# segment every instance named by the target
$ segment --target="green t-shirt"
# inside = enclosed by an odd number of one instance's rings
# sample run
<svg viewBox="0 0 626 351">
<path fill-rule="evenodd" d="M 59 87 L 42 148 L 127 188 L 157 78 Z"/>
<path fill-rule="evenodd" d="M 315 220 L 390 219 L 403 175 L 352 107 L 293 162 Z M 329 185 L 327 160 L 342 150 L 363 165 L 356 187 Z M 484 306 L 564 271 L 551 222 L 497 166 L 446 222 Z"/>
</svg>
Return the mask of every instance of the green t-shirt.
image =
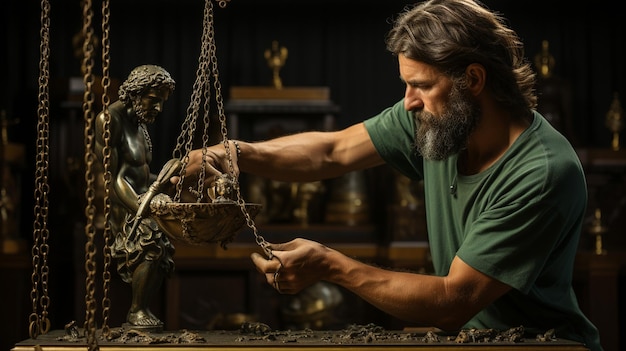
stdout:
<svg viewBox="0 0 626 351">
<path fill-rule="evenodd" d="M 464 176 L 457 173 L 457 154 L 442 161 L 428 161 L 419 156 L 415 147 L 415 121 L 411 113 L 406 112 L 402 100 L 364 123 L 378 152 L 388 164 L 412 179 L 424 179 L 425 202 L 429 243 L 436 275 L 446 276 L 455 255 L 474 268 L 512 287 L 511 291 L 477 314 L 466 324 L 467 328 L 492 328 L 501 330 L 521 326 L 531 333 L 542 333 L 554 327 L 557 337 L 586 343 L 593 350 L 600 350 L 598 331 L 580 310 L 572 286 L 572 272 L 587 203 L 586 183 L 583 170 L 578 158 L 570 143 L 536 111 L 532 123 L 497 162 L 479 174 Z"/>
</svg>

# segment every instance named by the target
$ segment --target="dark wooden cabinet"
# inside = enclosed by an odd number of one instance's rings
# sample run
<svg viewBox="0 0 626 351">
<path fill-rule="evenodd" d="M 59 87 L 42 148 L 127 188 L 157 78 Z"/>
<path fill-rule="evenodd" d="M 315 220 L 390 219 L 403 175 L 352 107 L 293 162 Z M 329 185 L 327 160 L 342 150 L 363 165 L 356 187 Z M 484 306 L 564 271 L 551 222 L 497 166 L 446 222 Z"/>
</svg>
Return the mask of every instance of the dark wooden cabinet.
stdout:
<svg viewBox="0 0 626 351">
<path fill-rule="evenodd" d="M 586 173 L 589 199 L 587 223 L 581 237 L 579 253 L 576 260 L 574 280 L 575 288 L 581 307 L 588 317 L 599 329 L 602 344 L 606 351 L 626 349 L 626 340 L 621 336 L 626 327 L 626 307 L 623 300 L 626 292 L 626 150 L 585 148 L 577 150 Z M 594 225 L 602 225 L 602 241 L 601 254 L 597 254 L 596 242 L 593 230 Z M 597 210 L 600 215 L 600 223 L 593 223 Z"/>
<path fill-rule="evenodd" d="M 581 307 L 585 314 L 596 326 L 600 332 L 601 343 L 606 351 L 617 350 L 624 350 L 624 340 L 620 340 L 620 335 L 626 322 L 623 303 L 619 298 L 624 296 L 626 287 L 624 283 L 626 264 L 626 250 L 612 250 L 603 255 L 598 255 L 592 251 L 581 251 L 577 256 L 575 266 L 573 284 Z"/>
<path fill-rule="evenodd" d="M 0 254 L 0 279 L 5 287 L 0 289 L 0 302 L 2 305 L 0 316 L 0 350 L 7 351 L 13 346 L 15 342 L 22 340 L 28 337 L 28 333 L 29 315 L 32 311 L 32 304 L 30 300 L 32 261 L 29 253 L 25 252 L 17 254 Z"/>
</svg>

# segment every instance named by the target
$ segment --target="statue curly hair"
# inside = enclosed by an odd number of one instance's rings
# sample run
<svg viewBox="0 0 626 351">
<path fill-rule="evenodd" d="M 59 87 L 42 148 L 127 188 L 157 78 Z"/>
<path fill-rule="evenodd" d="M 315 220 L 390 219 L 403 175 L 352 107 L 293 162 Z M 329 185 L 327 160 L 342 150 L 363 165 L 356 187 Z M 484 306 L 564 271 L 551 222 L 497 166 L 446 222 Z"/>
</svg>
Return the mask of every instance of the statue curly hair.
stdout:
<svg viewBox="0 0 626 351">
<path fill-rule="evenodd" d="M 131 102 L 132 97 L 140 96 L 145 91 L 152 88 L 167 87 L 171 93 L 175 88 L 175 82 L 167 71 L 162 67 L 155 65 L 141 65 L 132 70 L 127 78 L 120 87 L 118 93 L 120 101 L 126 105 Z"/>
</svg>

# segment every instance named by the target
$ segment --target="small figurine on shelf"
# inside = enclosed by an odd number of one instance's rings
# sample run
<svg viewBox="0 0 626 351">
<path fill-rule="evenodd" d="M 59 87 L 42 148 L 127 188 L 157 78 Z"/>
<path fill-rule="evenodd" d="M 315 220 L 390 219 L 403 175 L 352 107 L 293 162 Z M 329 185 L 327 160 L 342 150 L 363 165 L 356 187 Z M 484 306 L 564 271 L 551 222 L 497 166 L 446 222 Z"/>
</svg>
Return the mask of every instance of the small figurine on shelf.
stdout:
<svg viewBox="0 0 626 351">
<path fill-rule="evenodd" d="M 553 56 L 549 51 L 549 41 L 543 39 L 542 44 L 542 48 L 541 52 L 535 55 L 535 65 L 538 69 L 540 78 L 548 78 L 552 76 L 552 72 L 555 65 L 555 60 Z"/>
<path fill-rule="evenodd" d="M 284 65 L 286 61 L 288 54 L 287 48 L 283 47 L 279 47 L 278 43 L 275 39 L 272 43 L 272 48 L 265 50 L 264 55 L 268 65 L 272 69 L 273 77 L 273 84 L 274 88 L 279 89 L 283 88 L 282 81 L 279 75 L 279 71 Z"/>
<path fill-rule="evenodd" d="M 602 214 L 600 208 L 596 208 L 594 213 L 594 217 L 592 222 L 588 229 L 588 233 L 595 236 L 595 251 L 594 251 L 596 255 L 604 255 L 608 252 L 603 247 L 602 239 L 602 235 L 608 231 L 607 227 L 603 225 L 602 220 Z"/>
<path fill-rule="evenodd" d="M 623 112 L 619 99 L 617 91 L 614 95 L 610 108 L 606 116 L 605 123 L 609 130 L 613 133 L 612 144 L 612 149 L 616 151 L 620 149 L 619 134 L 624 127 Z"/>
</svg>

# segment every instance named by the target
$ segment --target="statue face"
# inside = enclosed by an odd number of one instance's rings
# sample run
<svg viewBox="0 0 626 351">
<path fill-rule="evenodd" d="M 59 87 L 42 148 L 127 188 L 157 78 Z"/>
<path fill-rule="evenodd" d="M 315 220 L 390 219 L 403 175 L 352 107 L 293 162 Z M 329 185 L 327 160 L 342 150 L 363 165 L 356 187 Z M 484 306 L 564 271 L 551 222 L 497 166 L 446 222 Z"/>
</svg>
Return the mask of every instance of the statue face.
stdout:
<svg viewBox="0 0 626 351">
<path fill-rule="evenodd" d="M 153 123 L 158 115 L 162 110 L 164 102 L 169 98 L 169 90 L 166 86 L 159 89 L 155 88 L 148 89 L 140 96 L 135 99 L 133 103 L 133 107 L 140 123 Z"/>
</svg>

